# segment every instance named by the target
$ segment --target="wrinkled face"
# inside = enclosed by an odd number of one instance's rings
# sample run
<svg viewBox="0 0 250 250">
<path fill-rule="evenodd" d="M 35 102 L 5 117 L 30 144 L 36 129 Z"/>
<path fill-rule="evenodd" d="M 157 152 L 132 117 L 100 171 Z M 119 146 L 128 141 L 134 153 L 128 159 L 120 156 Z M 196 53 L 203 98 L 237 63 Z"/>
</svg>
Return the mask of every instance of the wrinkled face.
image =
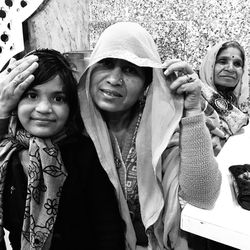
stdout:
<svg viewBox="0 0 250 250">
<path fill-rule="evenodd" d="M 228 87 L 235 87 L 241 79 L 243 74 L 243 61 L 241 55 L 241 53 L 239 49 L 233 47 L 229 47 L 221 51 L 217 56 L 217 57 L 214 69 L 214 81 L 215 85 L 219 86 Z"/>
<path fill-rule="evenodd" d="M 102 60 L 98 63 L 96 67 L 93 71 L 91 76 L 90 93 L 96 106 L 103 111 L 112 113 L 127 112 L 138 100 L 142 95 L 144 90 L 145 76 L 143 69 L 125 60 L 108 58 Z"/>
<path fill-rule="evenodd" d="M 43 84 L 35 86 L 31 89 L 27 91 L 19 102 L 17 112 L 18 118 L 24 129 L 28 131 L 31 134 L 38 137 L 47 137 L 54 136 L 62 130 L 66 123 L 69 116 L 69 111 L 70 111 L 68 103 L 66 101 L 66 95 L 63 90 L 63 83 L 60 77 L 57 75 L 56 77 Z"/>
</svg>

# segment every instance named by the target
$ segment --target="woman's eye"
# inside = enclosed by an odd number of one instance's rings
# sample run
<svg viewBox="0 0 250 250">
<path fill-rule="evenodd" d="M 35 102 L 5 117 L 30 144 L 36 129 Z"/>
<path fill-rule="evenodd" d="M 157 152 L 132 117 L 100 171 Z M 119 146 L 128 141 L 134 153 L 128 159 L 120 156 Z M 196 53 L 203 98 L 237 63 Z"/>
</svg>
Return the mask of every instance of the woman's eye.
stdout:
<svg viewBox="0 0 250 250">
<path fill-rule="evenodd" d="M 132 74 L 137 74 L 137 72 L 136 68 L 135 68 L 132 66 L 128 66 L 124 68 L 124 72 Z"/>
<path fill-rule="evenodd" d="M 110 68 L 112 68 L 114 64 L 112 59 L 104 59 L 102 60 L 98 63 L 105 67 Z"/>
<path fill-rule="evenodd" d="M 234 61 L 234 66 L 237 67 L 243 67 L 243 63 L 240 61 L 236 61 L 235 63 Z"/>
<path fill-rule="evenodd" d="M 223 59 L 219 59 L 219 61 L 218 59 L 216 63 L 222 64 L 226 64 L 227 62 L 227 60 Z"/>
</svg>

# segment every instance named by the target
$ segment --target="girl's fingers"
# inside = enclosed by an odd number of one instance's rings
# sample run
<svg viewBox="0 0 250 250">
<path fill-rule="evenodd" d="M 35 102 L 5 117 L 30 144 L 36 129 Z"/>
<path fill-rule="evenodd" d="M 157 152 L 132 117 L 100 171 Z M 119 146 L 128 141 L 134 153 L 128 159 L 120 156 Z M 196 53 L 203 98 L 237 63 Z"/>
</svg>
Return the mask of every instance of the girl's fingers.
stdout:
<svg viewBox="0 0 250 250">
<path fill-rule="evenodd" d="M 32 82 L 34 80 L 34 76 L 33 75 L 29 75 L 26 79 L 16 86 L 13 93 L 14 93 L 14 95 L 18 97 L 19 98 L 20 98 Z"/>
<path fill-rule="evenodd" d="M 23 66 L 25 68 L 16 68 L 12 71 L 16 71 L 13 73 L 12 80 L 10 77 L 11 83 L 14 86 L 12 87 L 16 87 L 23 82 L 37 69 L 38 65 L 38 63 L 37 62 L 33 62 L 30 66 L 27 67 L 27 65 Z M 23 69 L 26 68 L 25 70 Z"/>
<path fill-rule="evenodd" d="M 10 79 L 10 81 L 14 78 L 20 73 L 21 73 L 34 64 L 34 65 L 38 66 L 37 60 L 38 62 L 38 57 L 33 55 L 26 57 L 19 60 L 11 60 L 9 65 L 6 71 L 9 75 Z"/>
<path fill-rule="evenodd" d="M 10 67 L 14 65 L 14 64 L 17 60 L 15 58 L 11 58 L 9 62 L 8 68 L 9 67 Z"/>
</svg>

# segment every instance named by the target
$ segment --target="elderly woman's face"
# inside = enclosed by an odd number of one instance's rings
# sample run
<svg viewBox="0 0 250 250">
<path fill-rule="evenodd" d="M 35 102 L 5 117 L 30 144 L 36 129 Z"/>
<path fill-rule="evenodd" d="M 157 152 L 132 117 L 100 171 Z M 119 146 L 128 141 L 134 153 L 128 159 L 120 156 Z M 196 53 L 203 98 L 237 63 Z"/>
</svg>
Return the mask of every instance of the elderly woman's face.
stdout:
<svg viewBox="0 0 250 250">
<path fill-rule="evenodd" d="M 108 58 L 100 61 L 92 72 L 90 86 L 90 93 L 92 97 L 95 104 L 103 111 L 115 113 L 120 112 L 128 111 L 138 100 L 142 95 L 144 91 L 145 85 L 145 74 L 143 69 L 127 61 L 119 59 Z"/>
<path fill-rule="evenodd" d="M 242 59 L 240 50 L 234 47 L 230 47 L 221 51 L 217 56 L 214 69 L 214 81 L 215 85 L 219 86 L 230 87 L 235 87 L 241 79 L 243 74 L 243 61 Z"/>
</svg>

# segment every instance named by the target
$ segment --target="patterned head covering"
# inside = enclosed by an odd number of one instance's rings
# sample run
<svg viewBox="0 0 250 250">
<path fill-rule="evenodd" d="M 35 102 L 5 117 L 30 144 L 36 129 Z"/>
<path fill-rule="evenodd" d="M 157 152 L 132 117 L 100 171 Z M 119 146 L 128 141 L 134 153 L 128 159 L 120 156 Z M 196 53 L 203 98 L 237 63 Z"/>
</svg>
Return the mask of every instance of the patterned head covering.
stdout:
<svg viewBox="0 0 250 250">
<path fill-rule="evenodd" d="M 158 178 L 162 172 L 162 166 L 161 157 L 181 119 L 183 108 L 183 100 L 181 96 L 174 96 L 169 89 L 170 80 L 165 78 L 162 71 L 163 65 L 158 54 L 156 45 L 151 36 L 146 30 L 137 23 L 129 22 L 119 22 L 107 28 L 101 35 L 91 55 L 89 65 L 79 82 L 79 97 L 82 117 L 87 131 L 94 143 L 101 163 L 108 175 L 116 190 L 121 207 L 121 213 L 127 225 L 127 231 L 126 235 L 128 244 L 134 250 L 136 242 L 127 205 L 119 181 L 116 170 L 111 142 L 107 125 L 93 101 L 89 91 L 91 75 L 97 62 L 105 58 L 116 58 L 128 61 L 140 67 L 149 67 L 153 69 L 153 75 L 152 82 L 147 93 L 146 101 L 136 139 L 137 167 L 137 171 L 139 198 L 143 223 L 146 229 L 157 222 L 163 212 L 165 221 L 164 228 L 164 235 L 157 236 L 161 245 L 167 245 L 168 237 L 175 243 L 177 239 L 176 228 L 180 226 L 176 221 L 180 217 L 180 212 L 178 200 L 178 175 L 179 163 L 173 164 L 169 164 L 169 180 L 168 184 L 161 188 Z M 163 234 L 163 230 L 158 230 L 158 233 Z"/>
</svg>

